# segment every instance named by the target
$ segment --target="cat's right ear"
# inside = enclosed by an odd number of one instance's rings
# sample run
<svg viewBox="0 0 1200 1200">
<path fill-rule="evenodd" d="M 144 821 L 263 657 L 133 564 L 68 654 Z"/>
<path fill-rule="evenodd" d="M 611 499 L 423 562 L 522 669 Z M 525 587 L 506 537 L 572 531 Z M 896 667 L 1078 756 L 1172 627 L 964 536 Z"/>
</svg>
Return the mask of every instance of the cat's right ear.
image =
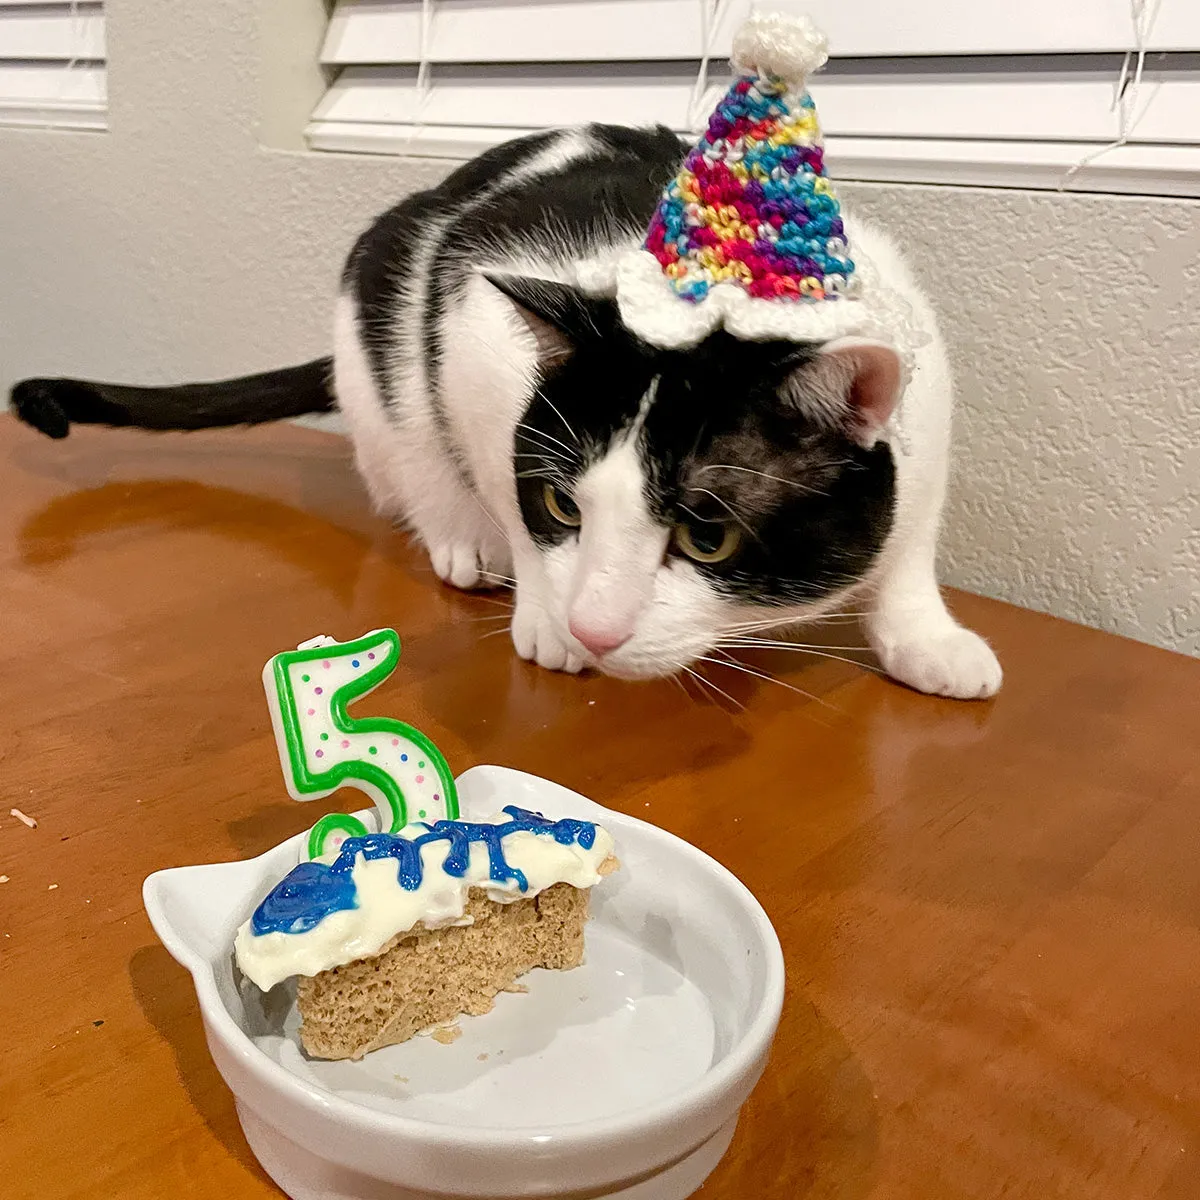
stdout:
<svg viewBox="0 0 1200 1200">
<path fill-rule="evenodd" d="M 567 359 L 583 341 L 601 339 L 617 317 L 613 302 L 587 297 L 571 286 L 554 281 L 509 274 L 489 273 L 484 277 L 511 301 L 517 313 L 531 331 L 537 344 L 539 361 L 545 368 Z"/>
<path fill-rule="evenodd" d="M 863 446 L 870 447 L 882 433 L 899 399 L 902 383 L 902 367 L 899 355 L 891 346 L 859 339 L 846 338 L 824 345 L 788 378 L 781 393 L 789 403 L 813 419 L 842 429 Z"/>
</svg>

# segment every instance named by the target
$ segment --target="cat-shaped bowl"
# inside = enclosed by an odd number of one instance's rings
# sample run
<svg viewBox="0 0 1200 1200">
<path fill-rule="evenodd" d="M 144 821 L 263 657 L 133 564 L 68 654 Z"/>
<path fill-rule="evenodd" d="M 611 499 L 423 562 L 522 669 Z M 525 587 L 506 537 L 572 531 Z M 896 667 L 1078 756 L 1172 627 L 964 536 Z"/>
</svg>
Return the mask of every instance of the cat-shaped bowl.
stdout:
<svg viewBox="0 0 1200 1200">
<path fill-rule="evenodd" d="M 486 819 L 511 803 L 555 817 L 575 817 L 602 823 L 615 838 L 621 869 L 594 889 L 584 965 L 571 971 L 536 970 L 523 979 L 527 994 L 501 994 L 489 1015 L 460 1019 L 461 1037 L 447 1045 L 425 1036 L 369 1054 L 361 1062 L 309 1060 L 298 1044 L 294 980 L 263 994 L 238 972 L 231 953 L 235 933 L 265 893 L 295 864 L 305 835 L 299 834 L 254 860 L 160 871 L 145 880 L 144 903 L 156 931 L 171 954 L 193 974 L 211 1055 L 232 1090 L 248 1142 L 268 1173 L 295 1200 L 429 1200 L 563 1196 L 633 1200 L 680 1200 L 697 1190 L 727 1149 L 742 1105 L 764 1069 L 781 1012 L 785 972 L 778 938 L 760 904 L 730 872 L 689 844 L 647 823 L 609 810 L 544 779 L 497 767 L 477 767 L 458 780 L 463 819 Z"/>
</svg>

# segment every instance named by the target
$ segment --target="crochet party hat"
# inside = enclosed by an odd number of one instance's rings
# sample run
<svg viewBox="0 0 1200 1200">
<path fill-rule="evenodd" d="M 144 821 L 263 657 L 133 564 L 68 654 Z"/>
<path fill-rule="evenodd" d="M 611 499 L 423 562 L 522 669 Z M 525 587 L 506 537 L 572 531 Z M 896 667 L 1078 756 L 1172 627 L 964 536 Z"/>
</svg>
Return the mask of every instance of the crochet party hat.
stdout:
<svg viewBox="0 0 1200 1200">
<path fill-rule="evenodd" d="M 825 170 L 821 132 L 805 80 L 828 60 L 825 36 L 806 18 L 771 13 L 753 15 L 735 34 L 732 59 L 740 75 L 716 107 L 703 135 L 661 197 L 643 247 L 626 258 L 618 268 L 617 294 L 624 323 L 645 340 L 661 347 L 690 347 L 721 326 L 739 338 L 823 341 L 842 336 L 868 335 L 874 325 L 863 277 L 848 245 L 839 203 Z"/>
</svg>

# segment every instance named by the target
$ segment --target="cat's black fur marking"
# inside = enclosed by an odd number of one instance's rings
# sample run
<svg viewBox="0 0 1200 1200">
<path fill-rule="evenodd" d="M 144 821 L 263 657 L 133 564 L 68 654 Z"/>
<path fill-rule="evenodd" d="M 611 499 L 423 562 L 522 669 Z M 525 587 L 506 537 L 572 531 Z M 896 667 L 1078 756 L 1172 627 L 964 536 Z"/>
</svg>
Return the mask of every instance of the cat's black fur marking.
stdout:
<svg viewBox="0 0 1200 1200">
<path fill-rule="evenodd" d="M 542 319 L 556 325 L 575 347 L 572 353 L 547 371 L 515 434 L 518 491 L 523 517 L 534 539 L 547 547 L 577 535 L 549 515 L 543 498 L 546 481 L 573 481 L 635 420 L 644 397 L 655 386 L 641 433 L 650 512 L 666 529 L 685 519 L 736 523 L 743 536 L 735 556 L 719 564 L 694 564 L 723 591 L 759 603 L 795 604 L 819 599 L 860 580 L 882 547 L 891 527 L 895 500 L 895 470 L 890 448 L 882 442 L 866 450 L 850 434 L 804 408 L 803 371 L 816 358 L 816 350 L 785 342 L 745 343 L 719 332 L 688 352 L 655 350 L 631 336 L 617 320 L 615 306 L 591 301 L 586 321 L 558 294 L 527 286 L 516 290 L 516 299 Z M 789 377 L 801 384 L 785 393 L 782 387 Z"/>
<path fill-rule="evenodd" d="M 481 195 L 477 187 L 469 196 L 459 197 L 449 179 L 440 193 L 444 206 L 459 206 L 456 214 L 441 231 L 430 271 L 423 327 L 423 348 L 435 411 L 441 408 L 437 383 L 444 351 L 441 341 L 442 320 L 448 304 L 469 279 L 468 263 L 483 246 L 501 255 L 527 246 L 535 255 L 569 261 L 578 256 L 579 248 L 602 243 L 616 230 L 641 231 L 647 226 L 662 191 L 682 160 L 684 148 L 675 135 L 663 127 L 647 130 L 593 125 L 585 131 L 592 143 L 591 153 L 572 160 L 569 166 L 509 182 L 502 178 Z M 518 168 L 523 160 L 504 166 L 506 172 Z M 548 231 L 552 231 L 554 243 L 548 246 Z"/>
<path fill-rule="evenodd" d="M 333 410 L 334 400 L 331 387 L 332 359 L 324 357 L 303 365 L 227 380 L 165 388 L 146 388 L 62 378 L 33 378 L 18 383 L 11 392 L 15 415 L 51 438 L 66 438 L 71 422 L 136 427 L 154 430 L 191 430 L 275 421 L 312 413 Z"/>
<path fill-rule="evenodd" d="M 357 241 L 346 266 L 346 280 L 355 290 L 359 304 L 358 319 L 364 347 L 373 377 L 390 414 L 393 389 L 389 366 L 389 349 L 393 340 L 398 281 L 409 279 L 422 225 L 441 210 L 436 193 L 421 193 L 410 197 L 381 216 Z"/>
<path fill-rule="evenodd" d="M 360 329 L 372 373 L 390 414 L 395 410 L 388 360 L 400 295 L 411 283 L 414 258 L 431 223 L 478 199 L 497 178 L 501 178 L 552 144 L 560 134 L 546 131 L 496 146 L 455 170 L 435 188 L 409 196 L 377 218 L 357 240 L 347 260 L 343 274 L 343 287 L 352 290 L 358 300 Z"/>
</svg>

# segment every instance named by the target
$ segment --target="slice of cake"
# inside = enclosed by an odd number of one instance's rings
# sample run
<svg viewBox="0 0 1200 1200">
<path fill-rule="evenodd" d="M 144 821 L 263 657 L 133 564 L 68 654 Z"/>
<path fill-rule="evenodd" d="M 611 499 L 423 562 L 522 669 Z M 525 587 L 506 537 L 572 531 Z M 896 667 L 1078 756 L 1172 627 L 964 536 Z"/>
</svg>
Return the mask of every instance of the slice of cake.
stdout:
<svg viewBox="0 0 1200 1200">
<path fill-rule="evenodd" d="M 441 821 L 409 825 L 398 833 L 348 838 L 334 857 L 301 863 L 271 891 L 236 935 L 235 956 L 241 971 L 262 990 L 297 975 L 302 1044 L 311 1056 L 330 1059 L 356 1058 L 461 1015 L 488 1012 L 496 995 L 534 967 L 565 969 L 580 965 L 591 887 L 617 867 L 611 835 L 595 824 L 569 819 L 555 821 L 510 805 L 492 822 Z"/>
</svg>

